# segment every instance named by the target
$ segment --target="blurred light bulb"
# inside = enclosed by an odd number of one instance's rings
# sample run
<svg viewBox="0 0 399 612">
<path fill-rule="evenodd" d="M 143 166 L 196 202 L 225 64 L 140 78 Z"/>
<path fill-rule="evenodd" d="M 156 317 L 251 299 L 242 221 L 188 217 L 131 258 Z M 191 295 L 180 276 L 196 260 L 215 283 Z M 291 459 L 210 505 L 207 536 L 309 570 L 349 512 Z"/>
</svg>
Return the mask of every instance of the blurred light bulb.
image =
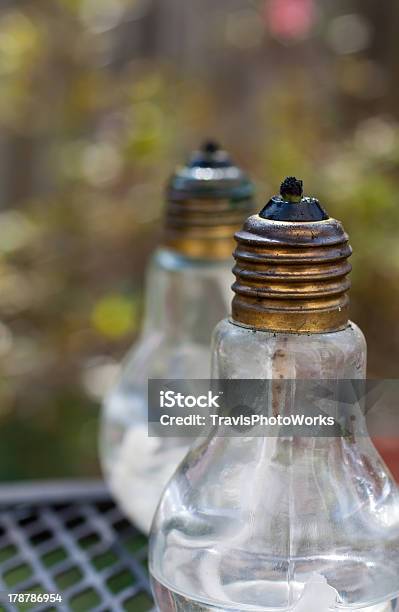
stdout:
<svg viewBox="0 0 399 612">
<path fill-rule="evenodd" d="M 148 417 L 147 384 L 149 378 L 180 379 L 208 378 L 210 367 L 210 340 L 213 327 L 228 311 L 231 292 L 231 258 L 234 231 L 252 208 L 253 186 L 242 171 L 234 166 L 226 153 L 215 142 L 206 142 L 200 151 L 195 152 L 187 165 L 177 171 L 171 178 L 167 193 L 165 245 L 154 254 L 148 274 L 144 327 L 139 341 L 124 362 L 119 380 L 105 399 L 101 431 L 101 456 L 103 468 L 113 495 L 126 513 L 141 530 L 148 532 L 162 489 L 188 448 L 188 440 L 181 438 L 148 438 Z M 146 208 L 146 198 L 141 198 L 141 207 Z"/>
</svg>

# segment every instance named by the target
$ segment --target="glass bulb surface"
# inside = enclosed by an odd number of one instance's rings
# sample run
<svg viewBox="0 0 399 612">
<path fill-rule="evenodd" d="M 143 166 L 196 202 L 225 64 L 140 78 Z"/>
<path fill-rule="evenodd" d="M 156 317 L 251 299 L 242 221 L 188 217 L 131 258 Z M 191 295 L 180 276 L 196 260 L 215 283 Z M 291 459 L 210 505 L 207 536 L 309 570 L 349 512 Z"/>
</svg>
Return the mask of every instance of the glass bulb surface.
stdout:
<svg viewBox="0 0 399 612">
<path fill-rule="evenodd" d="M 100 438 L 100 454 L 104 473 L 115 498 L 132 521 L 144 532 L 148 532 L 163 488 L 186 453 L 191 440 L 180 438 L 160 438 L 148 437 L 147 381 L 151 378 L 176 379 L 209 379 L 210 367 L 210 345 L 213 328 L 228 312 L 231 299 L 232 274 L 230 261 L 204 261 L 187 258 L 166 249 L 161 249 L 156 252 L 149 270 L 146 298 L 146 315 L 141 338 L 125 360 L 119 380 L 104 402 Z"/>
<path fill-rule="evenodd" d="M 153 526 L 150 549 L 150 568 L 157 605 L 161 612 L 184 610 L 209 611 L 312 611 L 302 603 L 313 575 L 321 576 L 337 594 L 337 602 L 325 610 L 384 612 L 393 610 L 399 591 L 399 499 L 397 487 L 367 435 L 344 437 L 219 437 L 216 432 L 196 442 L 165 489 Z M 343 331 L 321 334 L 291 334 L 256 331 L 235 325 L 225 319 L 217 326 L 214 338 L 213 377 L 223 379 L 361 379 L 365 377 L 366 345 L 361 331 L 352 323 Z M 270 399 L 277 404 L 277 410 L 282 413 L 286 409 L 283 396 Z"/>
</svg>

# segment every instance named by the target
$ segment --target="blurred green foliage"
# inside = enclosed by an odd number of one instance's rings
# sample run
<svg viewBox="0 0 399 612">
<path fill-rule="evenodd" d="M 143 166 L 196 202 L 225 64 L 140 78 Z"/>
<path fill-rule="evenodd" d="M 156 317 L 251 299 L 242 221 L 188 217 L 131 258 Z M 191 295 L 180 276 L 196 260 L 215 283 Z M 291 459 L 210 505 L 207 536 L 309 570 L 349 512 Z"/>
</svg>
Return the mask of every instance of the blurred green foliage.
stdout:
<svg viewBox="0 0 399 612">
<path fill-rule="evenodd" d="M 395 4 L 387 1 L 386 22 L 374 26 L 372 2 L 351 2 L 346 11 L 330 2 L 300 2 L 303 20 L 287 21 L 286 0 L 193 1 L 175 0 L 27 0 L 7 3 L 0 9 L 0 126 L 1 130 L 0 285 L 0 355 L 2 374 L 0 389 L 0 480 L 97 474 L 96 437 L 99 400 L 116 374 L 118 361 L 133 341 L 141 325 L 144 267 L 158 240 L 164 184 L 170 172 L 204 137 L 217 136 L 258 183 L 259 205 L 275 191 L 285 174 L 302 176 L 307 193 L 318 196 L 331 214 L 344 220 L 354 248 L 353 267 L 352 316 L 366 332 L 370 353 L 370 375 L 394 378 L 398 373 L 399 339 L 397 316 L 399 309 L 399 207 L 397 203 L 399 150 L 397 73 L 396 30 L 387 26 L 399 20 Z M 351 24 L 357 27 L 349 49 L 345 29 Z"/>
</svg>

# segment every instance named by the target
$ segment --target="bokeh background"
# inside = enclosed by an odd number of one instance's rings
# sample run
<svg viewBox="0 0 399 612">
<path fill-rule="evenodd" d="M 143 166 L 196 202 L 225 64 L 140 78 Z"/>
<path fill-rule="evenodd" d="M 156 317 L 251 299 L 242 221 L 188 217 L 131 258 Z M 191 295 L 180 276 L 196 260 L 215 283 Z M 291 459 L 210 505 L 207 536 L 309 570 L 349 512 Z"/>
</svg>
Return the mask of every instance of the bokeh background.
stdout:
<svg viewBox="0 0 399 612">
<path fill-rule="evenodd" d="M 1 0 L 0 11 L 0 479 L 4 481 L 31 478 L 90 476 L 100 472 L 95 452 L 100 399 L 117 373 L 119 360 L 138 335 L 143 309 L 144 268 L 158 239 L 163 204 L 162 191 L 168 175 L 204 138 L 217 137 L 257 182 L 259 205 L 277 190 L 282 177 L 290 173 L 304 178 L 306 193 L 318 196 L 331 214 L 343 219 L 354 249 L 353 264 L 352 317 L 366 332 L 369 348 L 369 376 L 385 378 L 399 377 L 399 2 L 389 0 L 94 0 Z"/>
</svg>

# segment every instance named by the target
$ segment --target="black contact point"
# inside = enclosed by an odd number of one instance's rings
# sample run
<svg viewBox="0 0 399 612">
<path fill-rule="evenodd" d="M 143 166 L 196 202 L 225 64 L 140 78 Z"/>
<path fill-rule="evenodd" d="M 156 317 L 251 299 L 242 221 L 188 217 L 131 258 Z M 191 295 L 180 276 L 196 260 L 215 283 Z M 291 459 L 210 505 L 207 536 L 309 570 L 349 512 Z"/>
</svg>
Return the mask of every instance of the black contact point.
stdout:
<svg viewBox="0 0 399 612">
<path fill-rule="evenodd" d="M 289 201 L 298 201 L 302 199 L 303 195 L 303 181 L 292 176 L 285 178 L 280 187 L 280 194 L 284 200 Z"/>
<path fill-rule="evenodd" d="M 296 223 L 301 222 L 312 222 L 325 220 L 329 218 L 327 213 L 316 198 L 307 197 L 303 197 L 303 181 L 292 176 L 288 176 L 281 184 L 280 189 L 280 195 L 272 197 L 258 214 L 262 218 L 277 221 L 292 222 Z"/>
<path fill-rule="evenodd" d="M 216 141 L 210 140 L 206 141 L 205 141 L 201 147 L 201 151 L 204 153 L 209 154 L 213 154 L 217 152 L 221 149 L 220 145 Z"/>
</svg>

